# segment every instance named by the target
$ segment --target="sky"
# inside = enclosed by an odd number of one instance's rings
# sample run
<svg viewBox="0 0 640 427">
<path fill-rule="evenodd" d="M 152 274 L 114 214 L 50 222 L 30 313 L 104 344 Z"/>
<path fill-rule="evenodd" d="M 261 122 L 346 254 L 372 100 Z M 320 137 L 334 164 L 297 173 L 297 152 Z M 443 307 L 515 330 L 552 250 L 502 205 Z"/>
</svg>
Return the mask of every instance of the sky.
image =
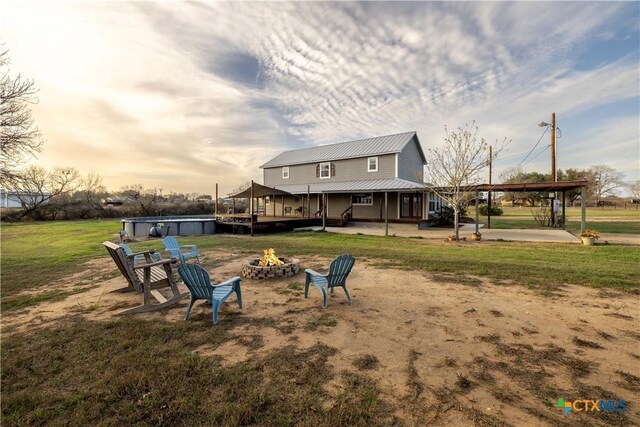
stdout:
<svg viewBox="0 0 640 427">
<path fill-rule="evenodd" d="M 259 166 L 282 151 L 416 130 L 424 150 L 443 146 L 444 126 L 454 129 L 475 121 L 483 138 L 493 144 L 506 138 L 512 141 L 495 161 L 494 178 L 517 166 L 540 140 L 537 147 L 520 167 L 526 171 L 550 172 L 549 134 L 536 125 L 555 112 L 562 135 L 557 144 L 557 167 L 563 169 L 605 164 L 625 173 L 626 181 L 640 180 L 640 2 L 295 2 L 47 1 L 0 1 L 0 38 L 11 59 L 10 73 L 32 78 L 39 89 L 39 101 L 31 111 L 46 141 L 43 152 L 31 162 L 45 167 L 73 166 L 83 174 L 98 172 L 110 190 L 133 184 L 175 192 L 213 194 L 217 182 L 222 196 L 251 179 L 263 182 Z"/>
</svg>

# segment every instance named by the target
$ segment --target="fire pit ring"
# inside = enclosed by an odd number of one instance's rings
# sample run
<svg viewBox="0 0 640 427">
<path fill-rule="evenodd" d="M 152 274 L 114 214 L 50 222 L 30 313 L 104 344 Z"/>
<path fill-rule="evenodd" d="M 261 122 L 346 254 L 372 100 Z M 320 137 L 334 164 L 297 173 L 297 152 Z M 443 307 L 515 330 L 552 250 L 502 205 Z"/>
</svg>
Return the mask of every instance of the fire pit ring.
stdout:
<svg viewBox="0 0 640 427">
<path fill-rule="evenodd" d="M 277 258 L 284 263 L 282 265 L 268 266 L 262 267 L 258 266 L 260 259 L 253 260 L 246 264 L 243 264 L 242 269 L 242 276 L 246 278 L 259 280 L 286 277 L 292 277 L 300 271 L 299 260 L 297 259 Z"/>
</svg>

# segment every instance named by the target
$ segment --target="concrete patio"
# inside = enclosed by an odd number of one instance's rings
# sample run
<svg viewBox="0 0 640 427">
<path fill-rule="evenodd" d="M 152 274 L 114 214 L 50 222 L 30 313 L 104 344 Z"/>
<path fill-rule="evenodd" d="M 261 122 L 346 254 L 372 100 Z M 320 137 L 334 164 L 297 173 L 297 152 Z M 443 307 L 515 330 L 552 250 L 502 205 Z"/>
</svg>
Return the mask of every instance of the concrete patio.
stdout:
<svg viewBox="0 0 640 427">
<path fill-rule="evenodd" d="M 564 230 L 556 229 L 545 230 L 529 229 L 484 229 L 484 224 L 480 224 L 480 231 L 484 240 L 526 241 L 531 242 L 576 243 L 581 243 L 581 239 Z M 453 234 L 453 229 L 434 228 L 426 230 L 419 230 L 416 224 L 409 224 L 389 223 L 389 235 L 404 237 L 420 237 L 430 239 L 443 239 Z M 385 227 L 384 223 L 362 222 L 353 221 L 344 227 L 325 227 L 330 232 L 350 234 L 385 235 Z M 460 229 L 460 237 L 469 239 L 475 228 L 475 224 L 463 224 Z M 309 227 L 304 230 L 320 230 L 322 227 Z"/>
</svg>

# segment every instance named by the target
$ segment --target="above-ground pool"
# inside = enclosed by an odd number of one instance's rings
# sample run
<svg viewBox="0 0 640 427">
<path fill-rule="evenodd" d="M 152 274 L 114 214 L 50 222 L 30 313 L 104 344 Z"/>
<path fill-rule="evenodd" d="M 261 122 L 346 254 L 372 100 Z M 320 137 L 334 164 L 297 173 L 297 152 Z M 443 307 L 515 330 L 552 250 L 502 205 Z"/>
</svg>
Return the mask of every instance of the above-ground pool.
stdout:
<svg viewBox="0 0 640 427">
<path fill-rule="evenodd" d="M 161 233 L 163 236 L 168 235 L 176 236 L 185 235 L 191 235 L 214 234 L 216 229 L 214 217 L 184 217 L 170 216 L 168 217 L 138 217 L 122 219 L 122 228 L 130 237 L 145 237 L 149 236 L 151 228 L 157 226 L 161 228 Z"/>
</svg>

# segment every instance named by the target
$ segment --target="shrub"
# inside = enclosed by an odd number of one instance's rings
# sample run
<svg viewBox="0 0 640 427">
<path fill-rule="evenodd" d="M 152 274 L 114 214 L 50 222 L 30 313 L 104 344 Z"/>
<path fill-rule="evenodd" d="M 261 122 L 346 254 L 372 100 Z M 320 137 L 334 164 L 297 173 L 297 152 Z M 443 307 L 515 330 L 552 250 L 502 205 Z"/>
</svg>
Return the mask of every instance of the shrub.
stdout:
<svg viewBox="0 0 640 427">
<path fill-rule="evenodd" d="M 501 207 L 497 206 L 492 206 L 490 212 L 491 212 L 491 216 L 499 216 L 503 214 L 503 210 Z M 478 210 L 479 214 L 483 216 L 487 216 L 488 212 L 488 205 L 486 204 L 482 204 L 478 206 Z"/>
</svg>

